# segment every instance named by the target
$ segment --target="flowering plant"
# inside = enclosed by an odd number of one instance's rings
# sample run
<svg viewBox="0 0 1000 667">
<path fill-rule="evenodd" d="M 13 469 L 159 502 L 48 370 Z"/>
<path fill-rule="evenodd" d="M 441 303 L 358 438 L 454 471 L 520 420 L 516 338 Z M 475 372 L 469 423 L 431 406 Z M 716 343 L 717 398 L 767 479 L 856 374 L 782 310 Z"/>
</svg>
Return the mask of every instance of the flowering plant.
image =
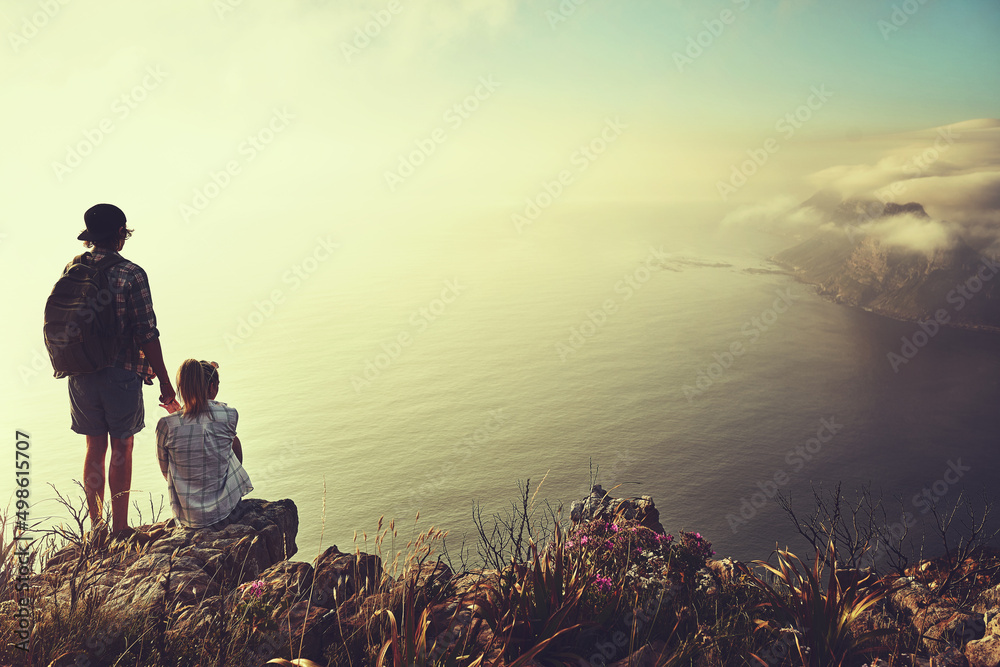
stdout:
<svg viewBox="0 0 1000 667">
<path fill-rule="evenodd" d="M 706 540 L 698 533 L 693 533 L 681 531 L 681 544 L 695 556 L 706 560 L 717 553 L 712 548 L 711 543 Z"/>
<path fill-rule="evenodd" d="M 262 598 L 266 591 L 267 585 L 265 581 L 261 580 L 257 580 L 252 582 L 248 582 L 240 586 L 242 593 L 242 599 L 259 600 Z"/>
<path fill-rule="evenodd" d="M 697 532 L 679 531 L 680 539 L 675 548 L 675 554 L 678 561 L 682 566 L 688 578 L 692 577 L 694 573 L 705 567 L 706 560 L 717 553 L 712 549 L 711 543 L 706 540 Z"/>
<path fill-rule="evenodd" d="M 588 594 L 588 602 L 594 608 L 613 614 L 623 593 L 628 592 L 627 598 L 639 590 L 653 595 L 664 583 L 673 536 L 658 533 L 633 520 L 616 518 L 611 520 L 592 520 L 576 526 L 565 545 L 567 558 L 584 563 L 593 583 Z"/>
<path fill-rule="evenodd" d="M 238 616 L 242 616 L 254 629 L 268 627 L 272 622 L 271 618 L 274 610 L 272 595 L 267 582 L 262 579 L 242 584 L 236 589 L 237 601 L 237 610 Z"/>
</svg>

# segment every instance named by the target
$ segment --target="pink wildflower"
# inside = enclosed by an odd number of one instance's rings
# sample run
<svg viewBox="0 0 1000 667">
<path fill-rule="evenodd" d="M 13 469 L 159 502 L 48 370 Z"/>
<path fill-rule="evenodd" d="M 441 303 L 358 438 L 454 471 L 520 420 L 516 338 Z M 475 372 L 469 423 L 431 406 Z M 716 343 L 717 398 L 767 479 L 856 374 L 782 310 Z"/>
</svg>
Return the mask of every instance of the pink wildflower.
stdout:
<svg viewBox="0 0 1000 667">
<path fill-rule="evenodd" d="M 254 599 L 260 599 L 264 594 L 266 587 L 266 583 L 262 580 L 258 580 L 249 584 L 245 589 L 245 594 Z"/>
<path fill-rule="evenodd" d="M 610 590 L 612 587 L 612 582 L 610 578 L 597 575 L 595 579 L 595 582 L 600 590 Z"/>
</svg>

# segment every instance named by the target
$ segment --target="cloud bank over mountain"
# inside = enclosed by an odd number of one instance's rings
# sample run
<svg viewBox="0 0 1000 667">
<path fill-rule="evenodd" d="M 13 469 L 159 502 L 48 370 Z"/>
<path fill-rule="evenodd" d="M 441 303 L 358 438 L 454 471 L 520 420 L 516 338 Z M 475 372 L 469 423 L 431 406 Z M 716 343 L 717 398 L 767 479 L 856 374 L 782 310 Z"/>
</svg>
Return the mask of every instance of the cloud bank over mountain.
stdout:
<svg viewBox="0 0 1000 667">
<path fill-rule="evenodd" d="M 864 139 L 877 148 L 874 162 L 830 166 L 808 175 L 806 180 L 818 193 L 804 203 L 788 197 L 779 197 L 763 203 L 739 208 L 724 218 L 724 224 L 748 224 L 777 231 L 804 234 L 826 225 L 847 226 L 856 232 L 875 234 L 883 243 L 926 253 L 950 248 L 960 241 L 985 254 L 1000 255 L 1000 119 L 979 119 L 919 131 Z M 920 203 L 923 209 L 919 214 L 886 209 L 886 203 L 904 204 L 910 202 Z"/>
</svg>

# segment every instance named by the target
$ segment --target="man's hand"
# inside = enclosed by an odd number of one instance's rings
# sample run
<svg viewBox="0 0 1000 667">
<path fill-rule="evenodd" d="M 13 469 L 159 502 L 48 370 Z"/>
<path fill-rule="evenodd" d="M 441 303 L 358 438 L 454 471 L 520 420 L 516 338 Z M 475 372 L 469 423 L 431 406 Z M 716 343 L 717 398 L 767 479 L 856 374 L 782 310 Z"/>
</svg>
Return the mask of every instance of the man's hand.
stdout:
<svg viewBox="0 0 1000 667">
<path fill-rule="evenodd" d="M 161 378 L 160 383 L 160 392 L 159 401 L 161 405 L 165 405 L 174 401 L 175 397 L 175 391 L 168 379 Z"/>
</svg>

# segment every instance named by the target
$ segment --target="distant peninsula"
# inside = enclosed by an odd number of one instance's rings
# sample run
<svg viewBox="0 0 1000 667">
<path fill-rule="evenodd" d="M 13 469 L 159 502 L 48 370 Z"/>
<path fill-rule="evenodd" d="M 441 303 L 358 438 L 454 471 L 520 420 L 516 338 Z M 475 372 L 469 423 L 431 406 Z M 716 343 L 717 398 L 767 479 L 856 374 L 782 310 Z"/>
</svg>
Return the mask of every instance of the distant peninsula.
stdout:
<svg viewBox="0 0 1000 667">
<path fill-rule="evenodd" d="M 903 321 L 934 321 L 956 327 L 1000 332 L 1000 280 L 994 280 L 1000 270 L 1000 257 L 992 257 L 976 249 L 962 238 L 952 237 L 944 244 L 927 244 L 923 248 L 905 241 L 915 236 L 907 231 L 932 222 L 921 203 L 911 202 L 902 204 L 860 199 L 842 199 L 833 193 L 822 191 L 800 204 L 799 209 L 812 208 L 820 223 L 816 231 L 795 245 L 780 252 L 770 259 L 801 281 L 816 286 L 819 294 L 833 301 Z"/>
</svg>

